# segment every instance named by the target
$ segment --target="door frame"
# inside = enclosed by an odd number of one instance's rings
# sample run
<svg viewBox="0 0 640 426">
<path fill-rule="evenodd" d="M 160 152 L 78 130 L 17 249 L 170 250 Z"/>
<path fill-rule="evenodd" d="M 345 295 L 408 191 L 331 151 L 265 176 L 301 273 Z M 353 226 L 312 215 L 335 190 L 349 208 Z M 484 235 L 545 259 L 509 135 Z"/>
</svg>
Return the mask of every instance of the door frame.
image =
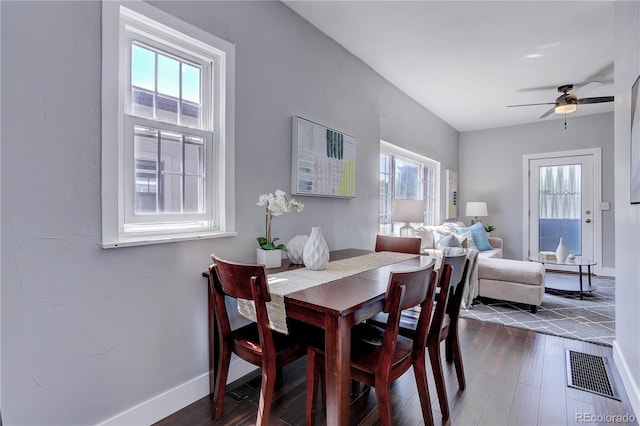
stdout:
<svg viewBox="0 0 640 426">
<path fill-rule="evenodd" d="M 523 154 L 523 202 L 522 206 L 523 218 L 523 244 L 522 248 L 523 260 L 528 257 L 530 237 L 529 226 L 529 204 L 530 198 L 529 188 L 530 160 L 553 159 L 567 157 L 584 156 L 589 155 L 593 156 L 593 162 L 594 166 L 593 175 L 593 206 L 594 234 L 593 238 L 594 250 L 594 259 L 598 264 L 593 268 L 596 275 L 602 275 L 603 268 L 602 261 L 602 211 L 600 207 L 602 200 L 602 155 L 601 148 L 591 148 L 572 150 L 541 153 L 527 154 Z"/>
</svg>

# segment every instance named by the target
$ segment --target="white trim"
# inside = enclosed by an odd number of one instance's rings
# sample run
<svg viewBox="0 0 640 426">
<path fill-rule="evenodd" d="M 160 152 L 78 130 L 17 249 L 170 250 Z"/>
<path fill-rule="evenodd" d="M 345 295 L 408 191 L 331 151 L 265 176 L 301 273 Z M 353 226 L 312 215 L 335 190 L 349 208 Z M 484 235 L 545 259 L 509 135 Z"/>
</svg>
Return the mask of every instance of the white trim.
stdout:
<svg viewBox="0 0 640 426">
<path fill-rule="evenodd" d="M 637 419 L 640 416 L 640 384 L 636 382 L 627 362 L 616 340 L 613 343 L 613 358 L 620 375 L 631 406 Z"/>
<path fill-rule="evenodd" d="M 209 391 L 209 372 L 197 377 L 145 401 L 100 423 L 99 426 L 146 425 L 155 423 L 208 395 Z M 234 356 L 231 361 L 227 383 L 231 383 L 259 368 Z"/>
<path fill-rule="evenodd" d="M 568 157 L 592 155 L 594 164 L 593 176 L 594 192 L 593 196 L 594 234 L 594 258 L 598 264 L 593 268 L 596 275 L 608 275 L 604 273 L 604 269 L 602 265 L 602 211 L 598 207 L 602 201 L 602 157 L 601 148 L 591 148 L 563 151 L 529 154 L 523 154 L 522 180 L 523 188 L 523 235 L 522 258 L 526 259 L 528 255 L 529 245 L 529 213 L 528 209 L 530 196 L 529 191 L 529 164 L 531 160 L 535 160 Z M 607 272 L 612 270 L 608 267 Z"/>
</svg>

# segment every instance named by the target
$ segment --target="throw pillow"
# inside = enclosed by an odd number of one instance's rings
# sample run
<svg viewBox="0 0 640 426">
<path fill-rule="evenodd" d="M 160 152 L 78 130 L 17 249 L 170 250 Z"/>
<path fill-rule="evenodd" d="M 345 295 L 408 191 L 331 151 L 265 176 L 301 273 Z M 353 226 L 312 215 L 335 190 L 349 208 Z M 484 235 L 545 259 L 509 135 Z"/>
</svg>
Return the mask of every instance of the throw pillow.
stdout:
<svg viewBox="0 0 640 426">
<path fill-rule="evenodd" d="M 421 249 L 435 249 L 434 235 L 434 231 L 430 229 L 424 227 L 420 227 L 416 229 L 415 235 L 421 238 Z"/>
<path fill-rule="evenodd" d="M 476 245 L 474 241 L 473 235 L 471 231 L 469 231 L 459 234 L 453 234 L 457 237 L 461 244 L 461 247 L 471 249 L 478 250 Z"/>
<path fill-rule="evenodd" d="M 455 232 L 459 235 L 469 231 L 472 233 L 474 242 L 477 247 L 478 251 L 486 251 L 494 249 L 489 242 L 487 235 L 481 222 L 477 222 L 469 227 L 455 228 Z"/>
<path fill-rule="evenodd" d="M 447 235 L 449 236 L 444 236 L 437 241 L 436 245 L 436 249 L 442 249 L 446 247 L 461 247 L 461 245 L 458 239 L 455 235 Z"/>
</svg>

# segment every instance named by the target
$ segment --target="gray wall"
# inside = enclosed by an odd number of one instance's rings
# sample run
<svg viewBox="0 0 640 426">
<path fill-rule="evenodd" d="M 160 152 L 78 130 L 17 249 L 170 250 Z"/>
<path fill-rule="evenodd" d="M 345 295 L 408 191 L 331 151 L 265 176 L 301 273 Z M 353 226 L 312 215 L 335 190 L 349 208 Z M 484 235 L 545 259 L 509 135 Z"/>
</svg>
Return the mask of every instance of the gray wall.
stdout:
<svg viewBox="0 0 640 426">
<path fill-rule="evenodd" d="M 458 167 L 458 133 L 409 98 L 279 2 L 158 2 L 156 6 L 237 45 L 236 80 L 236 191 L 237 237 L 106 250 L 99 249 L 101 226 L 100 191 L 101 7 L 99 2 L 3 2 L 1 19 L 2 67 L 2 264 L 2 413 L 5 424 L 91 424 L 104 420 L 207 372 L 207 292 L 201 272 L 207 268 L 210 252 L 241 261 L 254 261 L 256 237 L 263 233 L 263 211 L 255 205 L 259 194 L 281 188 L 288 192 L 290 185 L 290 116 L 297 114 L 358 137 L 357 199 L 351 200 L 299 197 L 306 205 L 304 211 L 275 219 L 273 232 L 284 241 L 319 224 L 331 249 L 350 247 L 372 248 L 377 230 L 379 139 L 384 139 L 442 162 L 442 170 Z"/>
<path fill-rule="evenodd" d="M 563 119 L 530 124 L 463 133 L 460 136 L 460 163 L 459 182 L 461 203 L 459 213 L 463 214 L 466 201 L 487 201 L 490 215 L 485 221 L 498 227 L 494 234 L 503 238 L 505 258 L 522 259 L 523 238 L 526 232 L 523 228 L 522 183 L 523 179 L 522 160 L 524 154 L 529 154 L 600 147 L 602 151 L 602 200 L 611 202 L 612 210 L 602 212 L 603 250 L 603 266 L 612 269 L 615 265 L 614 210 L 614 154 L 613 145 L 614 133 L 613 129 L 614 121 L 613 112 L 580 117 L 567 117 L 567 127 L 565 131 Z"/>
<path fill-rule="evenodd" d="M 640 416 L 640 308 L 640 261 L 640 205 L 630 205 L 630 170 L 629 151 L 631 120 L 631 87 L 640 73 L 640 2 L 616 2 L 616 44 L 615 69 L 615 149 L 616 233 L 616 338 L 614 344 L 614 358 L 622 376 L 636 416 Z"/>
</svg>

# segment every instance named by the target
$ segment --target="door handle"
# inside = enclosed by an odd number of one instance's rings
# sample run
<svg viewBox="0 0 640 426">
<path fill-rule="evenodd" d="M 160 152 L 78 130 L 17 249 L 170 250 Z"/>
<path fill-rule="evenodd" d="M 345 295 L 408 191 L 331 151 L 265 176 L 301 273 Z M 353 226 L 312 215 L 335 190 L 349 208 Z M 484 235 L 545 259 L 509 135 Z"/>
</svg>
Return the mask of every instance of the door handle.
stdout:
<svg viewBox="0 0 640 426">
<path fill-rule="evenodd" d="M 588 218 L 584 221 L 587 223 L 591 223 L 591 219 Z"/>
</svg>

